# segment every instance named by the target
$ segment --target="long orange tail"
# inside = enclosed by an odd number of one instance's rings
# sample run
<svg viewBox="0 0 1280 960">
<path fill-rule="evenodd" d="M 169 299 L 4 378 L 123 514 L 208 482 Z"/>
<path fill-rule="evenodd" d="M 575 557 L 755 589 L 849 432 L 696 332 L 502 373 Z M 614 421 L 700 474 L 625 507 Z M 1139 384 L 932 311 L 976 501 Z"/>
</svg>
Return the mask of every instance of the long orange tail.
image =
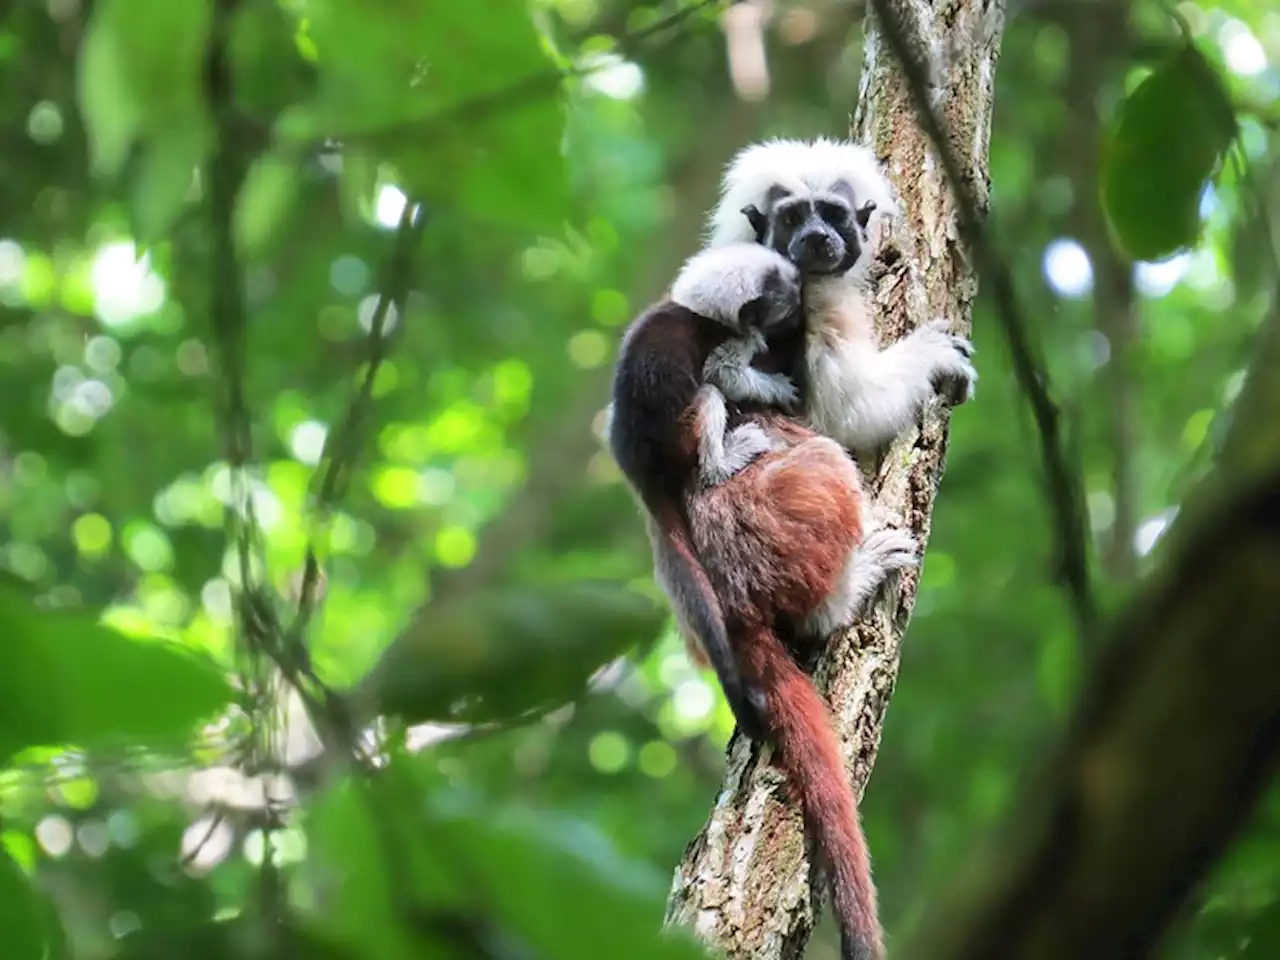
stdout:
<svg viewBox="0 0 1280 960">
<path fill-rule="evenodd" d="M 845 773 L 839 745 L 827 705 L 808 676 L 800 668 L 774 632 L 764 627 L 757 627 L 743 645 L 748 671 L 765 691 L 768 717 L 783 766 L 799 795 L 806 816 L 828 858 L 834 907 L 842 936 L 842 960 L 883 960 L 884 948 L 874 886 L 871 877 L 869 853 L 861 827 L 855 797 Z"/>
</svg>

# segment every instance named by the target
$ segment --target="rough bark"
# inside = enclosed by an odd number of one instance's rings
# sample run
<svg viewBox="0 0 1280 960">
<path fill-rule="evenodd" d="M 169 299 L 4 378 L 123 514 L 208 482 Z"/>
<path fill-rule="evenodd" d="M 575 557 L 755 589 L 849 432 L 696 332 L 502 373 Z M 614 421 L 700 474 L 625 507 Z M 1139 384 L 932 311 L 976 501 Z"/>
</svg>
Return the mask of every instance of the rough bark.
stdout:
<svg viewBox="0 0 1280 960">
<path fill-rule="evenodd" d="M 735 735 L 729 746 L 725 779 L 706 825 L 689 846 L 676 871 L 668 905 L 667 922 L 688 925 L 728 957 L 779 960 L 802 956 L 827 885 L 814 866 L 800 815 L 790 800 L 784 777 L 771 763 L 772 750 Z M 932 318 L 947 318 L 955 330 L 967 332 L 977 281 L 962 245 L 952 198 L 936 153 L 917 121 L 907 83 L 874 23 L 869 21 L 859 105 L 850 134 L 874 147 L 900 195 L 901 210 L 878 254 L 877 321 L 883 342 L 890 342 Z M 922 43 L 940 110 L 978 206 L 986 211 L 988 142 L 1003 11 L 1002 0 L 894 0 L 901 17 Z M 860 795 L 871 773 L 889 700 L 896 682 L 902 638 L 914 604 L 918 575 L 908 573 L 862 622 L 849 632 L 830 638 L 814 675 L 831 702 L 852 783 Z M 927 410 L 920 428 L 895 442 L 879 464 L 864 464 L 876 510 L 894 524 L 908 528 L 927 546 L 934 497 L 944 470 L 949 412 L 939 405 Z"/>
<path fill-rule="evenodd" d="M 1188 501 L 1161 544 L 1160 563 L 1103 636 L 1100 657 L 1075 711 L 1068 734 L 1043 772 L 1014 806 L 1013 823 L 974 857 L 948 898 L 937 901 L 929 926 L 900 955 L 921 960 L 1040 960 L 1149 956 L 1177 911 L 1242 826 L 1280 762 L 1280 673 L 1274 662 L 1280 628 L 1280 458 L 1280 378 L 1280 294 L 1272 315 L 1264 329 L 1216 469 Z"/>
</svg>

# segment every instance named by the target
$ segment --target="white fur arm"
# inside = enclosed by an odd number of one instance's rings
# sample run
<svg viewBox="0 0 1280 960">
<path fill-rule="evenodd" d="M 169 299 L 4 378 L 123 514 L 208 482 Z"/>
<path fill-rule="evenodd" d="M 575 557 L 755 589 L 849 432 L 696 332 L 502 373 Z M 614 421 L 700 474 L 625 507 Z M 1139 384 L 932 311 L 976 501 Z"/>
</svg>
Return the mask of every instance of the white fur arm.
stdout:
<svg viewBox="0 0 1280 960">
<path fill-rule="evenodd" d="M 738 402 L 755 401 L 786 410 L 793 410 L 799 404 L 799 396 L 795 386 L 784 373 L 767 374 L 750 366 L 754 357 L 767 350 L 767 343 L 758 329 L 752 329 L 744 336 L 726 341 L 713 350 L 704 365 L 703 380 L 718 387 L 727 398 Z"/>
<path fill-rule="evenodd" d="M 727 432 L 727 410 L 723 394 L 714 386 L 704 385 L 696 398 L 699 451 L 699 473 L 703 484 L 708 487 L 718 485 L 728 480 L 760 456 L 772 450 L 772 445 L 763 430 L 757 424 L 743 424 Z"/>
<path fill-rule="evenodd" d="M 869 450 L 883 445 L 904 432 L 918 420 L 922 410 L 945 381 L 960 381 L 967 398 L 978 375 L 971 361 L 972 348 L 968 341 L 949 332 L 942 321 L 921 327 L 882 351 L 866 341 L 842 340 L 835 347 L 810 345 L 807 359 L 810 377 L 810 417 L 814 428 L 854 450 Z"/>
</svg>

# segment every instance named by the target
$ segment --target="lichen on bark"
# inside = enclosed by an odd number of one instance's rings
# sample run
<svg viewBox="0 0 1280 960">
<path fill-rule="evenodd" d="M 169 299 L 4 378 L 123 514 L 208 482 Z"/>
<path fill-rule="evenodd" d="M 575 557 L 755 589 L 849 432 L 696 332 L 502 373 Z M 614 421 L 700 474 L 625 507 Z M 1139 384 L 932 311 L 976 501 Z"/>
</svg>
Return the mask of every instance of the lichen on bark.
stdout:
<svg viewBox="0 0 1280 960">
<path fill-rule="evenodd" d="M 754 745 L 736 733 L 729 746 L 725 776 L 706 825 L 689 845 L 674 875 L 666 922 L 688 926 L 729 959 L 782 960 L 802 957 L 827 885 L 813 865 L 812 848 L 782 772 L 771 764 L 772 748 Z M 877 327 L 886 344 L 931 319 L 946 318 L 957 332 L 967 332 L 978 281 L 963 251 L 950 189 L 935 152 L 919 122 L 903 74 L 869 18 L 858 106 L 850 134 L 875 149 L 899 194 L 901 210 L 880 247 L 876 272 Z M 1003 0 L 891 0 L 928 64 L 935 99 L 978 205 L 986 211 L 987 158 L 996 65 L 1003 26 Z M 874 763 L 885 713 L 897 679 L 901 642 L 915 601 L 918 572 L 907 572 L 855 629 L 830 638 L 814 676 L 829 700 L 854 791 L 861 795 Z M 890 524 L 907 528 L 927 547 L 933 502 L 945 465 L 949 411 L 939 404 L 928 409 L 919 428 L 898 439 L 879 463 L 863 463 L 875 511 Z"/>
</svg>

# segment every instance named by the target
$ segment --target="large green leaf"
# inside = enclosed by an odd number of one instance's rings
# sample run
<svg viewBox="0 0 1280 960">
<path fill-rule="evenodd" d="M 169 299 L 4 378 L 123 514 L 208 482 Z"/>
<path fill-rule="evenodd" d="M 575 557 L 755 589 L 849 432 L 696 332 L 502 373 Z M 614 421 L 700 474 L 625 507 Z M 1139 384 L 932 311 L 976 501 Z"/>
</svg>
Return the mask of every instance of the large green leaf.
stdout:
<svg viewBox="0 0 1280 960">
<path fill-rule="evenodd" d="M 477 957 L 489 955 L 478 944 L 499 939 L 519 946 L 514 955 L 565 958 L 608 956 L 620 960 L 700 960 L 706 954 L 684 931 L 663 934 L 661 920 L 667 885 L 665 877 L 643 864 L 627 859 L 595 828 L 551 810 L 533 810 L 524 805 L 494 806 L 481 797 L 447 787 L 438 776 L 422 771 L 412 757 L 398 757 L 371 782 L 335 784 L 309 810 L 307 828 L 321 881 L 336 891 L 321 927 L 339 942 L 366 944 L 366 955 L 377 960 L 428 957 Z M 413 936 L 405 929 L 408 918 L 415 919 Z"/>
<path fill-rule="evenodd" d="M 118 173 L 135 138 L 143 133 L 163 137 L 174 124 L 182 125 L 203 108 L 203 69 L 210 22 L 209 0 L 100 0 L 95 5 L 81 48 L 78 79 L 81 109 L 85 116 L 95 168 L 104 177 Z"/>
<path fill-rule="evenodd" d="M 585 821 L 522 805 L 492 809 L 470 802 L 452 805 L 452 826 L 470 849 L 471 863 L 487 881 L 486 892 L 495 911 L 539 956 L 587 958 L 604 954 L 620 960 L 703 960 L 707 953 L 680 927 L 663 933 L 662 923 L 668 879 L 640 863 L 624 858 L 607 838 Z M 566 915 L 574 916 L 572 924 L 563 922 Z"/>
<path fill-rule="evenodd" d="M 289 157 L 276 152 L 259 158 L 249 170 L 236 201 L 234 228 L 238 251 L 245 259 L 257 259 L 269 253 L 273 244 L 281 235 L 281 230 L 296 198 L 300 184 L 300 172 L 295 162 Z"/>
<path fill-rule="evenodd" d="M 48 921 L 56 919 L 56 913 L 37 894 L 20 868 L 0 845 L 0 934 L 5 960 L 45 960 L 48 950 L 54 946 L 56 939 L 47 927 Z"/>
<path fill-rule="evenodd" d="M 77 79 L 81 110 L 85 117 L 93 169 L 98 176 L 110 179 L 121 173 L 134 145 L 142 146 L 128 205 L 132 232 L 142 245 L 149 246 L 165 236 L 184 207 L 197 166 L 202 162 L 212 141 L 205 101 L 203 77 L 211 17 L 209 0 L 101 0 L 96 4 L 81 48 Z"/>
<path fill-rule="evenodd" d="M 399 897 L 416 906 L 441 903 L 453 893 L 442 858 L 430 857 L 430 847 L 413 808 L 392 792 L 389 781 L 400 774 L 397 767 L 384 772 L 377 783 L 337 782 L 313 803 L 308 812 L 306 829 L 321 889 L 332 889 L 335 894 L 314 932 L 329 937 L 337 945 L 361 946 L 360 955 L 372 960 L 453 960 L 447 945 L 426 931 L 408 926 Z M 407 890 L 398 889 L 397 882 L 408 882 Z"/>
<path fill-rule="evenodd" d="M 1139 84 L 1120 106 L 1114 128 L 1105 142 L 1100 185 L 1103 206 L 1119 247 L 1132 258 L 1142 260 L 1161 259 L 1195 243 L 1199 232 L 1199 202 L 1203 188 L 1235 136 L 1236 124 L 1230 101 L 1215 70 L 1194 47 L 1187 46 L 1170 57 Z"/>
<path fill-rule="evenodd" d="M 77 90 L 80 111 L 84 119 L 89 146 L 91 168 L 100 176 L 113 177 L 119 173 L 142 126 L 141 109 L 130 88 L 124 65 L 128 52 L 116 32 L 102 26 L 101 17 L 93 17 L 80 46 L 77 74 Z"/>
<path fill-rule="evenodd" d="M 442 601 L 416 620 L 415 627 L 392 644 L 359 687 L 358 700 L 373 705 L 378 713 L 414 723 L 433 719 L 476 722 L 514 718 L 526 712 L 558 706 L 581 695 L 591 674 L 636 644 L 656 637 L 666 615 L 659 603 L 618 583 L 578 581 L 488 592 L 459 603 Z"/>
<path fill-rule="evenodd" d="M 82 615 L 40 609 L 16 591 L 0 586 L 0 623 L 4 623 L 4 641 L 0 645 L 0 762 L 28 746 L 71 743 L 89 747 L 156 742 L 172 746 L 230 702 L 232 691 L 224 674 L 212 663 L 173 643 L 127 637 Z"/>
<path fill-rule="evenodd" d="M 377 146 L 395 165 L 409 192 L 433 205 L 456 205 L 466 214 L 489 223 L 539 229 L 552 225 L 563 209 L 568 187 L 561 153 L 563 114 L 552 62 L 532 22 L 524 0 L 490 0 L 482 14 L 464 5 L 411 0 L 319 0 L 309 6 L 309 35 L 318 49 L 319 90 L 316 99 L 288 113 L 281 129 L 286 136 L 310 140 L 326 134 Z"/>
<path fill-rule="evenodd" d="M 164 239 L 187 203 L 197 168 L 204 158 L 213 142 L 211 126 L 203 114 L 195 113 L 169 126 L 162 134 L 149 137 L 144 144 L 132 179 L 128 207 L 133 235 L 140 245 L 151 246 Z"/>
</svg>

